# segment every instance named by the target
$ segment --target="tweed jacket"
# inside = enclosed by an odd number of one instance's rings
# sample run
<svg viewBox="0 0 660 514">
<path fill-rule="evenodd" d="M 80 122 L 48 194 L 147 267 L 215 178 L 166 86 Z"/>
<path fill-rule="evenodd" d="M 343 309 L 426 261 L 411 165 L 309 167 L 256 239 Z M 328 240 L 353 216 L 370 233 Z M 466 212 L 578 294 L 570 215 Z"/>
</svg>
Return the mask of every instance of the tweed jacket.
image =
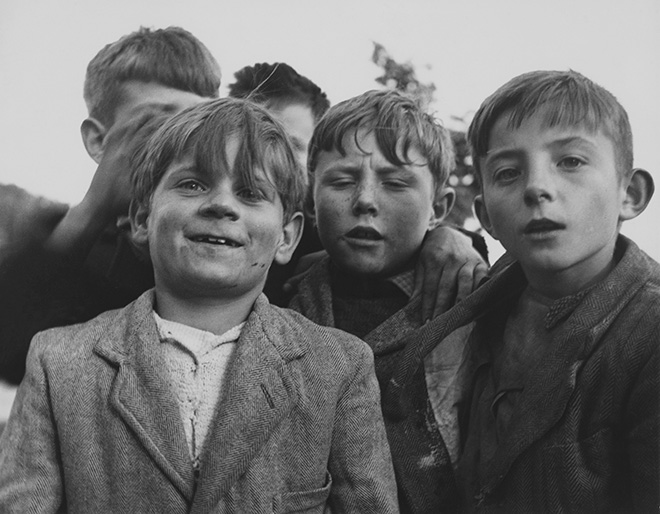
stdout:
<svg viewBox="0 0 660 514">
<path fill-rule="evenodd" d="M 380 408 L 371 352 L 362 341 L 336 330 L 316 326 L 297 313 L 270 305 L 264 295 L 258 298 L 242 332 L 203 453 L 199 477 L 195 476 L 176 399 L 170 392 L 152 311 L 153 293 L 149 291 L 122 310 L 107 312 L 85 324 L 48 330 L 37 335 L 28 355 L 27 374 L 19 389 L 7 427 L 0 439 L 0 512 L 133 512 L 202 513 L 323 512 L 328 503 L 335 512 L 398 512 L 395 484 Z"/>
<path fill-rule="evenodd" d="M 415 393 L 409 402 L 416 410 L 415 419 L 427 429 L 418 439 L 411 438 L 394 423 L 386 424 L 399 491 L 401 512 L 426 512 L 453 511 L 458 497 L 453 468 L 448 450 L 442 437 L 440 425 L 449 417 L 445 412 L 449 406 L 460 403 L 460 392 L 458 388 L 465 350 L 465 343 L 470 330 L 466 330 L 462 333 L 456 332 L 426 356 L 423 366 L 415 376 Z M 422 325 L 420 299 L 413 299 L 404 307 L 363 337 L 374 352 L 376 373 L 381 386 L 386 385 L 407 341 L 415 339 L 415 335 Z M 289 306 L 315 322 L 325 326 L 335 326 L 329 257 L 325 257 L 308 270 Z"/>
<path fill-rule="evenodd" d="M 553 340 L 551 350 L 531 372 L 535 380 L 522 394 L 514 412 L 507 436 L 500 442 L 490 462 L 482 462 L 479 456 L 482 427 L 494 421 L 490 408 L 493 400 L 490 373 L 508 313 L 527 283 L 518 263 L 511 265 L 446 314 L 432 321 L 414 346 L 407 348 L 384 394 L 385 418 L 406 419 L 406 381 L 423 355 L 456 326 L 476 317 L 477 322 L 470 341 L 476 361 L 470 415 L 464 421 L 467 425 L 467 436 L 459 468 L 460 482 L 465 491 L 466 506 L 469 511 L 534 512 L 656 512 L 659 504 L 659 427 L 660 266 L 624 236 L 618 236 L 617 249 L 618 263 L 607 277 L 584 293 L 554 305 L 545 323 Z"/>
</svg>

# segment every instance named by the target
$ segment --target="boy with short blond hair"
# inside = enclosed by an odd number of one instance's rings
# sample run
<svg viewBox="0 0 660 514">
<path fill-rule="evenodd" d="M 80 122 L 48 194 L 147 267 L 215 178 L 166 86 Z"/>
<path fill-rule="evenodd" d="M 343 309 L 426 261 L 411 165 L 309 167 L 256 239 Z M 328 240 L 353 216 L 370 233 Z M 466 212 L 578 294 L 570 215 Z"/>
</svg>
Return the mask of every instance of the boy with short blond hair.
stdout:
<svg viewBox="0 0 660 514">
<path fill-rule="evenodd" d="M 448 131 L 404 94 L 394 91 L 370 91 L 332 107 L 316 127 L 310 146 L 308 165 L 315 222 L 328 257 L 314 266 L 303 280 L 290 306 L 320 324 L 339 328 L 363 338 L 374 351 L 376 372 L 381 383 L 386 383 L 391 368 L 400 356 L 400 338 L 413 335 L 423 323 L 419 298 L 411 299 L 415 267 L 426 234 L 440 223 L 452 206 L 455 192 L 445 184 L 454 164 L 454 154 Z M 458 337 L 427 359 L 425 369 L 415 376 L 412 402 L 417 422 L 427 430 L 419 440 L 400 438 L 389 433 L 402 512 L 433 512 L 454 507 L 456 499 L 452 462 L 456 460 L 459 440 L 455 407 L 461 393 L 456 386 L 463 357 L 463 341 Z"/>
<path fill-rule="evenodd" d="M 317 326 L 297 313 L 271 305 L 262 293 L 270 263 L 289 260 L 300 237 L 305 180 L 283 128 L 264 109 L 243 100 L 222 99 L 191 107 L 165 122 L 139 154 L 134 172 L 135 198 L 130 213 L 133 236 L 138 244 L 148 246 L 154 267 L 155 287 L 121 310 L 108 312 L 85 324 L 38 333 L 31 346 L 26 377 L 20 387 L 8 425 L 0 440 L 0 504 L 8 511 L 127 512 L 326 512 L 397 512 L 396 489 L 381 413 L 371 351 L 361 340 L 336 330 Z"/>
<path fill-rule="evenodd" d="M 653 194 L 653 182 L 647 171 L 633 168 L 631 128 L 626 112 L 612 94 L 575 71 L 535 71 L 513 78 L 483 102 L 467 132 L 475 166 L 481 181 L 482 194 L 474 202 L 481 224 L 500 241 L 516 262 L 506 267 L 457 307 L 428 325 L 421 344 L 409 348 L 385 395 L 386 413 L 405 410 L 405 383 L 421 357 L 460 324 L 477 319 L 471 341 L 477 366 L 472 383 L 471 403 L 459 472 L 467 511 L 536 512 L 649 512 L 657 510 L 659 499 L 659 432 L 660 266 L 619 232 L 622 222 L 641 214 Z"/>
<path fill-rule="evenodd" d="M 89 63 L 84 84 L 84 96 L 89 116 L 81 123 L 81 135 L 85 149 L 98 166 L 84 197 L 78 205 L 70 206 L 34 197 L 20 190 L 21 202 L 15 202 L 14 212 L 4 212 L 4 223 L 10 224 L 9 239 L 0 242 L 0 378 L 18 385 L 24 374 L 26 356 L 31 338 L 39 331 L 47 328 L 86 321 L 106 310 L 123 307 L 153 285 L 152 271 L 148 259 L 136 252 L 130 243 L 127 215 L 130 198 L 129 157 L 145 131 L 144 125 L 155 116 L 173 114 L 185 108 L 218 96 L 221 77 L 219 65 L 202 42 L 189 32 L 179 27 L 152 29 L 143 27 L 101 48 Z M 0 198 L 6 204 L 5 196 L 16 197 L 15 188 L 0 185 Z"/>
</svg>

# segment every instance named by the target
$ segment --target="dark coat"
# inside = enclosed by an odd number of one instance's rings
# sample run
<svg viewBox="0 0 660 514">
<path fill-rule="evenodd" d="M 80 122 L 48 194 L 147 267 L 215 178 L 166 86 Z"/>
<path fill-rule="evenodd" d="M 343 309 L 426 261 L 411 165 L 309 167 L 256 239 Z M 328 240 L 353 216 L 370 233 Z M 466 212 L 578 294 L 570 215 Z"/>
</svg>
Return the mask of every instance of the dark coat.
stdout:
<svg viewBox="0 0 660 514">
<path fill-rule="evenodd" d="M 421 357 L 452 329 L 473 318 L 478 319 L 472 340 L 477 370 L 474 376 L 470 414 L 462 420 L 468 432 L 460 468 L 467 510 L 513 512 L 656 512 L 660 501 L 659 442 L 660 265 L 643 253 L 633 242 L 620 235 L 617 247 L 618 263 L 611 273 L 573 304 L 551 313 L 552 350 L 531 373 L 535 376 L 534 384 L 522 393 L 505 440 L 501 442 L 491 462 L 479 463 L 480 431 L 482 424 L 493 422 L 489 407 L 492 399 L 488 386 L 493 352 L 501 335 L 508 312 L 527 283 L 518 264 L 514 264 L 489 281 L 454 309 L 429 324 L 417 346 L 409 348 L 384 395 L 386 418 L 406 419 L 406 381 Z"/>
<path fill-rule="evenodd" d="M 195 478 L 178 406 L 169 388 L 152 309 L 152 294 L 148 292 L 122 310 L 109 312 L 85 324 L 38 333 L 30 349 L 27 374 L 19 389 L 7 427 L 0 439 L 0 512 L 54 512 L 63 507 L 67 512 L 237 512 L 323 512 L 327 500 L 335 512 L 397 512 L 396 488 L 380 408 L 371 352 L 363 342 L 340 331 L 319 327 L 296 313 L 270 305 L 263 295 L 258 299 L 240 337 L 227 382 L 204 450 L 199 478 Z"/>
</svg>

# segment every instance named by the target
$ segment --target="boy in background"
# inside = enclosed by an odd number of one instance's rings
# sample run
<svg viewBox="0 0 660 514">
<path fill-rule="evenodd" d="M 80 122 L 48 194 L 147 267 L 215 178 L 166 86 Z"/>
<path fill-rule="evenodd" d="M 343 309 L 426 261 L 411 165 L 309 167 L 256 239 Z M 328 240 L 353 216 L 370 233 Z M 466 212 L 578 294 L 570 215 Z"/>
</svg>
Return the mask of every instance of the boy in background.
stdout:
<svg viewBox="0 0 660 514">
<path fill-rule="evenodd" d="M 634 218 L 644 210 L 653 193 L 653 182 L 647 171 L 633 168 L 632 135 L 627 113 L 611 93 L 575 71 L 536 71 L 513 78 L 482 103 L 470 127 L 468 137 L 483 192 L 474 205 L 482 225 L 501 242 L 515 262 L 500 272 L 459 305 L 424 328 L 427 334 L 408 348 L 385 393 L 385 413 L 393 417 L 405 410 L 406 382 L 412 379 L 419 359 L 458 325 L 477 319 L 470 341 L 476 366 L 472 385 L 471 403 L 459 473 L 468 511 L 535 512 L 649 512 L 657 510 L 659 499 L 659 432 L 660 266 L 619 232 L 622 222 Z"/>
<path fill-rule="evenodd" d="M 370 350 L 362 341 L 339 331 L 317 326 L 297 313 L 271 306 L 262 291 L 272 261 L 283 263 L 291 257 L 302 231 L 305 180 L 284 130 L 262 108 L 241 100 L 222 99 L 195 106 L 166 121 L 141 151 L 134 170 L 135 198 L 129 213 L 134 241 L 148 247 L 154 267 L 155 287 L 123 309 L 106 313 L 87 323 L 39 333 L 31 345 L 27 374 L 19 389 L 7 428 L 0 439 L 0 504 L 10 511 L 125 512 L 289 512 L 293 510 L 320 512 L 397 512 L 396 492 Z"/>
<path fill-rule="evenodd" d="M 319 324 L 340 328 L 365 340 L 374 351 L 376 372 L 381 383 L 386 383 L 390 369 L 399 357 L 399 339 L 416 331 L 423 323 L 420 298 L 413 299 L 414 272 L 426 234 L 441 222 L 453 205 L 454 191 L 445 184 L 454 164 L 453 147 L 447 130 L 422 111 L 413 100 L 395 91 L 370 91 L 332 107 L 316 127 L 311 143 L 308 163 L 315 222 L 328 256 L 312 267 L 301 282 L 290 306 Z M 413 402 L 417 422 L 426 428 L 426 436 L 418 440 L 390 440 L 399 491 L 400 507 L 403 512 L 434 512 L 455 507 L 457 499 L 452 464 L 458 456 L 458 434 L 455 407 L 461 393 L 455 386 L 463 359 L 463 339 L 456 337 L 427 359 L 428 368 L 415 376 Z"/>
<path fill-rule="evenodd" d="M 307 161 L 308 147 L 315 126 L 331 105 L 327 96 L 314 82 L 299 73 L 286 63 L 257 63 L 251 66 L 246 66 L 235 73 L 235 82 L 228 86 L 229 96 L 236 98 L 248 99 L 263 106 L 282 124 L 290 138 L 300 164 L 305 170 Z M 285 291 L 285 283 L 294 274 L 300 260 L 303 256 L 322 250 L 322 246 L 312 222 L 308 220 L 305 224 L 302 238 L 291 260 L 286 265 L 282 266 L 276 264 L 271 267 L 268 280 L 264 290 L 270 301 L 276 305 L 285 306 L 291 298 L 291 291 Z"/>
<path fill-rule="evenodd" d="M 28 345 L 35 333 L 46 328 L 85 321 L 108 309 L 124 306 L 154 284 L 149 259 L 135 250 L 129 242 L 127 210 L 130 196 L 129 157 L 154 116 L 170 115 L 184 108 L 217 96 L 220 83 L 220 67 L 208 50 L 193 34 L 178 27 L 155 30 L 143 28 L 103 47 L 89 63 L 84 86 L 84 96 L 90 116 L 81 123 L 81 134 L 86 150 L 98 166 L 88 190 L 80 204 L 73 207 L 33 197 L 12 186 L 1 186 L 0 195 L 21 199 L 11 203 L 15 208 L 9 222 L 0 264 L 0 378 L 17 385 L 23 376 Z"/>
</svg>

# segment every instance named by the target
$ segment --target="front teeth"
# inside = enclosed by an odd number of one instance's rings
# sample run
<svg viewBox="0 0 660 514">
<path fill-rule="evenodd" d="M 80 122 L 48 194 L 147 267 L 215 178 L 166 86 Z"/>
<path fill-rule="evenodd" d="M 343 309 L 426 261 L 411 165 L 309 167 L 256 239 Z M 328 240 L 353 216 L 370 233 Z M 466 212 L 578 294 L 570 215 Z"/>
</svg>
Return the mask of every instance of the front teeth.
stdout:
<svg viewBox="0 0 660 514">
<path fill-rule="evenodd" d="M 220 245 L 226 245 L 234 247 L 239 246 L 235 242 L 222 238 L 209 237 L 205 236 L 201 236 L 199 237 L 195 237 L 193 241 L 197 242 Z"/>
</svg>

